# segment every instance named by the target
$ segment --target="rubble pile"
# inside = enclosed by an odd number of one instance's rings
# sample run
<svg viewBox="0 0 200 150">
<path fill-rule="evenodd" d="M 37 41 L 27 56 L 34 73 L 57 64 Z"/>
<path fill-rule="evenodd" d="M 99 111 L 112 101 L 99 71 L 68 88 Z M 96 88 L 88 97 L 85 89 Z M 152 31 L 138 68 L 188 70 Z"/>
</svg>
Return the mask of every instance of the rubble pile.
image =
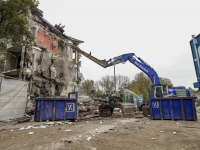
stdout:
<svg viewBox="0 0 200 150">
<path fill-rule="evenodd" d="M 74 126 L 74 123 L 72 122 L 45 122 L 47 123 L 42 123 L 42 126 L 41 124 L 37 125 L 24 127 L 12 129 L 10 130 L 11 132 L 14 131 L 28 130 L 33 129 L 42 129 L 54 126 L 65 124 L 69 124 L 69 125 L 73 124 Z M 65 130 L 65 132 L 71 131 L 73 130 Z M 62 128 L 59 128 L 55 130 L 59 130 Z"/>
<path fill-rule="evenodd" d="M 98 111 L 99 106 L 103 103 L 107 103 L 107 101 L 99 98 L 91 98 L 87 96 L 80 96 L 78 99 L 77 107 L 78 111 L 77 114 L 78 112 L 78 119 L 85 118 L 89 118 L 99 116 L 99 109 Z"/>
<path fill-rule="evenodd" d="M 119 108 L 115 108 L 113 111 L 113 116 L 119 117 L 123 117 L 122 110 Z"/>
<path fill-rule="evenodd" d="M 35 101 L 33 100 L 29 100 L 28 104 L 27 105 L 27 112 L 25 112 L 29 115 L 30 115 L 34 114 L 35 106 Z"/>
</svg>

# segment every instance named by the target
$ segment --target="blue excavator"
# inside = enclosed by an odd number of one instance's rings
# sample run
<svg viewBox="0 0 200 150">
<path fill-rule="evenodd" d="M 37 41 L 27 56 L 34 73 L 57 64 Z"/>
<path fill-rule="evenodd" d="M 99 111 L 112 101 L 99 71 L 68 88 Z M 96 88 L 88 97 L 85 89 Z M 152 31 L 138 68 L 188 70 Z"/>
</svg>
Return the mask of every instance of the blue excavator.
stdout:
<svg viewBox="0 0 200 150">
<path fill-rule="evenodd" d="M 194 64 L 195 69 L 197 78 L 197 82 L 193 83 L 194 87 L 194 88 L 198 88 L 199 93 L 200 91 L 200 34 L 195 37 L 195 35 L 192 35 L 192 40 L 190 42 L 191 49 L 193 58 Z"/>
<path fill-rule="evenodd" d="M 152 95 L 156 98 L 161 97 L 171 96 L 180 97 L 190 97 L 190 93 L 188 89 L 187 90 L 184 86 L 172 87 L 174 88 L 169 87 L 166 85 L 161 85 L 159 79 L 159 77 L 155 70 L 141 58 L 136 56 L 134 53 L 130 53 L 121 55 L 108 60 L 100 60 L 91 55 L 91 53 L 89 54 L 81 50 L 81 49 L 74 45 L 72 45 L 72 48 L 78 52 L 96 63 L 101 66 L 105 68 L 112 66 L 114 66 L 120 63 L 124 63 L 128 61 L 133 64 L 148 76 L 152 82 L 152 84 L 148 93 Z M 123 103 L 122 97 L 123 95 L 123 88 L 122 90 L 117 92 L 115 86 L 115 91 L 109 93 L 109 103 L 100 105 L 99 108 L 100 116 L 104 116 L 104 114 L 107 114 L 112 115 L 113 109 L 116 108 L 120 108 L 124 117 L 129 117 L 133 116 L 133 115 L 136 110 L 135 106 L 131 103 Z"/>
<path fill-rule="evenodd" d="M 174 87 L 172 88 L 171 86 L 163 85 L 160 84 L 159 76 L 158 75 L 154 69 L 142 59 L 139 57 L 138 57 L 133 53 L 127 53 L 129 54 L 124 54 L 120 56 L 114 58 L 107 61 L 108 62 L 107 67 L 109 67 L 120 63 L 124 63 L 128 60 L 129 61 L 133 64 L 143 72 L 151 79 L 152 83 L 152 85 L 150 89 L 151 94 L 156 98 L 160 97 L 164 97 L 168 95 L 180 97 L 190 97 L 190 93 L 188 89 L 187 89 L 183 86 Z"/>
</svg>

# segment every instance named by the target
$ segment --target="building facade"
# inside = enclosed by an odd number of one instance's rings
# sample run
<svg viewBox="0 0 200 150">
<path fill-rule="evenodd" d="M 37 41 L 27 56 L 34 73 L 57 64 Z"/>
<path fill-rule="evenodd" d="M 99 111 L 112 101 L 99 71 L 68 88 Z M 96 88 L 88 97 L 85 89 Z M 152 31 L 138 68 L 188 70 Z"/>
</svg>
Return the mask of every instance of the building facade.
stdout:
<svg viewBox="0 0 200 150">
<path fill-rule="evenodd" d="M 39 10 L 31 13 L 31 17 L 29 19 L 29 28 L 34 39 L 34 41 L 29 43 L 27 46 L 12 47 L 9 43 L 7 45 L 9 53 L 10 52 L 14 55 L 7 59 L 1 67 L 0 69 L 0 73 L 5 75 L 10 76 L 21 79 L 30 81 L 30 95 L 31 99 L 37 97 L 49 97 L 66 96 L 70 92 L 78 91 L 80 80 L 80 71 L 81 63 L 79 60 L 81 56 L 78 52 L 73 49 L 74 45 L 77 49 L 79 44 L 83 43 L 83 41 L 70 37 L 64 34 L 64 26 L 58 25 L 52 26 L 48 21 L 43 18 L 43 12 Z"/>
</svg>

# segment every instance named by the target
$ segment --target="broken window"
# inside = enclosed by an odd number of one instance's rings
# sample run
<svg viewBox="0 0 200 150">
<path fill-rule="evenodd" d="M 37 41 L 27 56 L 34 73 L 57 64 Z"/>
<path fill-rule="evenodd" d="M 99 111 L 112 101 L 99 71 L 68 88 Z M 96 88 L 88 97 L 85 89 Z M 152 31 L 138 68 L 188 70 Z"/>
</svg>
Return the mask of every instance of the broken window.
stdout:
<svg viewBox="0 0 200 150">
<path fill-rule="evenodd" d="M 75 50 L 74 52 L 73 50 L 72 59 L 73 60 L 75 60 L 76 54 Z"/>
<path fill-rule="evenodd" d="M 7 59 L 5 60 L 4 69 L 1 71 L 3 71 L 2 73 L 6 75 L 14 77 L 18 77 L 19 73 L 21 58 L 22 47 L 20 46 L 18 47 L 12 47 L 7 50 L 11 53 L 11 56 Z"/>
<path fill-rule="evenodd" d="M 63 50 L 64 48 L 60 42 L 58 44 L 58 48 L 57 55 L 62 55 Z"/>
</svg>

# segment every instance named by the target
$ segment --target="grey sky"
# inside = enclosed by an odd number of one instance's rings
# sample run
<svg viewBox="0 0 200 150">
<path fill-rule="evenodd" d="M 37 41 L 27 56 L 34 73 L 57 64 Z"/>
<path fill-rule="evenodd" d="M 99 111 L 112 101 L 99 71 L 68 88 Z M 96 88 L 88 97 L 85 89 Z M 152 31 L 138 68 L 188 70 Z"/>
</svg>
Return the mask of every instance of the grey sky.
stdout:
<svg viewBox="0 0 200 150">
<path fill-rule="evenodd" d="M 40 4 L 39 8 L 44 11 L 44 18 L 54 25 L 60 23 L 65 26 L 65 34 L 84 41 L 85 43 L 81 44 L 80 48 L 86 52 L 92 52 L 92 55 L 100 59 L 107 59 L 127 53 L 134 53 L 143 59 L 155 69 L 159 76 L 169 78 L 175 86 L 180 86 L 193 87 L 193 82 L 197 81 L 189 42 L 192 34 L 196 35 L 200 33 L 200 11 L 199 7 L 200 1 L 196 0 L 169 0 L 165 1 L 157 0 L 99 0 L 75 0 L 71 1 L 65 0 L 40 0 Z M 109 75 L 113 75 L 113 67 L 104 69 L 83 56 L 81 59 L 82 63 L 81 71 L 86 79 L 99 80 L 102 76 Z M 120 64 L 116 66 L 116 73 L 128 76 L 132 79 L 136 73 L 141 71 L 133 65 L 128 62 L 125 64 Z"/>
</svg>

